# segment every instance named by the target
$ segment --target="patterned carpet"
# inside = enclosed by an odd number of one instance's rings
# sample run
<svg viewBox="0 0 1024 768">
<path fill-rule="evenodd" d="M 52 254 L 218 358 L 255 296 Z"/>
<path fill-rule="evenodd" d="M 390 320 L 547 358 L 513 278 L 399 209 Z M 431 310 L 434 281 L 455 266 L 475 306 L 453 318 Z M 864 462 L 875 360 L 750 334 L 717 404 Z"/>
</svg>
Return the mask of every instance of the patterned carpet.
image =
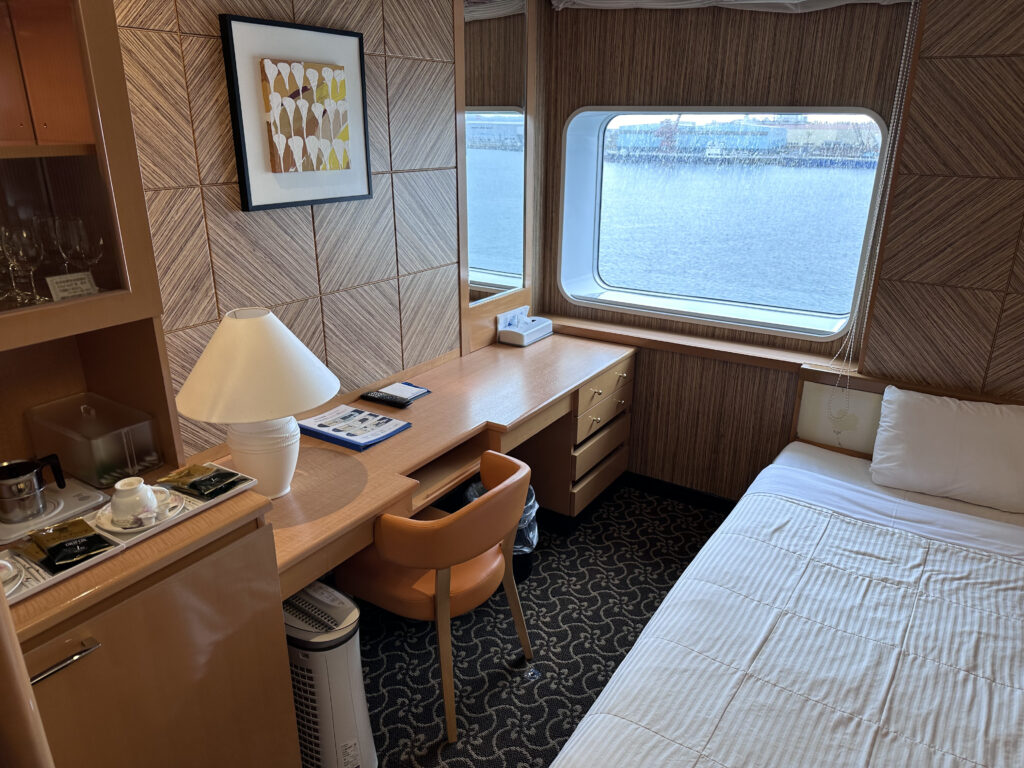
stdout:
<svg viewBox="0 0 1024 768">
<path fill-rule="evenodd" d="M 452 620 L 459 741 L 452 746 L 446 743 L 434 625 L 403 619 L 362 604 L 361 647 L 370 716 L 382 767 L 503 768 L 507 766 L 548 766 L 614 671 L 661 600 L 708 537 L 725 518 L 725 511 L 683 502 L 676 493 L 627 475 L 591 506 L 580 525 L 566 536 L 543 523 L 532 574 L 518 587 L 535 655 L 532 665 L 525 663 L 502 590 L 473 613 Z"/>
</svg>

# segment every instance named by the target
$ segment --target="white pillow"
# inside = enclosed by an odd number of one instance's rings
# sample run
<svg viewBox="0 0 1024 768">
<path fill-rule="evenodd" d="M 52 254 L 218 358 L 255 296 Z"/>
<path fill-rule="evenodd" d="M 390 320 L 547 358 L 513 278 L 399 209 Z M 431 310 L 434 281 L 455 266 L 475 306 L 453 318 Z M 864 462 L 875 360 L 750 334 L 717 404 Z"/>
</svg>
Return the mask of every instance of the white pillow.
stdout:
<svg viewBox="0 0 1024 768">
<path fill-rule="evenodd" d="M 871 477 L 875 483 L 900 489 L 947 497 L 1017 513 L 1024 513 L 1024 406 L 999 405 L 928 395 L 888 386 L 885 390 L 871 466 Z"/>
</svg>

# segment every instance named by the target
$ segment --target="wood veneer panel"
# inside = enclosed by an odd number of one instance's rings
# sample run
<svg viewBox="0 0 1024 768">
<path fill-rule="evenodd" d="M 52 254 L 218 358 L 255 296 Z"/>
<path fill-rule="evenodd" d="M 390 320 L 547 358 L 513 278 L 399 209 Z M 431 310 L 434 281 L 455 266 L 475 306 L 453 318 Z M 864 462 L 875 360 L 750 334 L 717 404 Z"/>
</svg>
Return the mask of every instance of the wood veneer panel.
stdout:
<svg viewBox="0 0 1024 768">
<path fill-rule="evenodd" d="M 902 169 L 912 173 L 944 175 L 1011 177 L 1024 177 L 1024 144 L 1020 140 L 1019 129 L 1024 122 L 1024 57 L 970 57 L 950 59 L 921 59 L 918 64 L 914 90 L 907 117 L 902 156 Z"/>
<path fill-rule="evenodd" d="M 896 180 L 889 208 L 885 253 L 881 269 L 881 278 L 1003 291 L 1015 259 L 1018 238 L 1024 218 L 1024 181 L 938 177 L 902 176 Z"/>
<path fill-rule="evenodd" d="M 392 177 L 385 174 L 372 177 L 373 195 L 370 199 L 314 206 L 314 221 L 321 293 L 329 293 L 368 283 L 398 277 L 395 237 L 395 221 L 392 200 Z"/>
<path fill-rule="evenodd" d="M 454 66 L 450 63 L 389 58 L 387 64 L 387 82 L 390 122 L 392 168 L 396 170 L 447 168 L 456 166 L 454 95 Z"/>
<path fill-rule="evenodd" d="M 163 307 L 163 328 L 168 331 L 217 320 L 216 298 L 200 188 L 192 187 L 179 189 L 153 190 L 146 193 L 147 207 Z"/>
<path fill-rule="evenodd" d="M 1016 262 L 1013 274 L 1011 278 L 1010 286 L 1010 290 L 1017 293 L 1024 293 L 1024 236 L 1018 244 L 1018 250 Z"/>
<path fill-rule="evenodd" d="M 921 55 L 927 57 L 958 56 L 1024 55 L 1024 0 L 928 0 L 921 50 Z"/>
<path fill-rule="evenodd" d="M 985 392 L 1017 401 L 1024 402 L 1024 295 L 1012 294 L 1006 297 L 999 323 L 985 385 Z"/>
<path fill-rule="evenodd" d="M 295 207 L 244 213 L 240 208 L 238 186 L 231 185 L 202 187 L 219 304 L 222 313 L 239 307 L 258 305 L 271 306 L 314 296 L 319 293 L 317 278 L 311 207 Z"/>
<path fill-rule="evenodd" d="M 405 276 L 399 278 L 403 356 L 403 367 L 413 367 L 459 347 L 460 333 L 458 302 L 458 267 L 453 265 Z"/>
<path fill-rule="evenodd" d="M 364 52 L 369 53 L 384 53 L 383 9 L 381 0 L 294 0 L 295 23 L 359 32 L 363 34 Z"/>
<path fill-rule="evenodd" d="M 35 137 L 25 87 L 10 19 L 7 2 L 0 2 L 0 144 L 10 143 L 17 144 L 35 144 Z"/>
<path fill-rule="evenodd" d="M 526 24 L 524 14 L 470 22 L 465 25 L 466 104 L 471 107 L 524 107 L 525 64 L 524 60 Z"/>
<path fill-rule="evenodd" d="M 203 184 L 227 183 L 237 181 L 233 136 L 221 41 L 217 38 L 209 38 L 186 35 L 180 37 L 196 152 L 198 159 L 200 179 Z"/>
<path fill-rule="evenodd" d="M 178 27 L 177 16 L 174 3 L 166 0 L 114 0 L 114 7 L 118 27 L 132 27 L 165 31 L 177 31 Z"/>
<path fill-rule="evenodd" d="M 760 470 L 769 464 L 788 441 L 790 424 L 796 400 L 798 373 L 754 367 L 724 361 L 645 349 L 638 352 L 630 445 L 629 470 L 727 498 L 739 498 Z"/>
<path fill-rule="evenodd" d="M 407 274 L 457 262 L 458 257 L 457 228 L 458 224 L 456 174 L 454 169 L 397 174 L 393 175 L 396 231 L 399 274 Z"/>
<path fill-rule="evenodd" d="M 875 295 L 872 320 L 861 370 L 866 374 L 899 382 L 934 386 L 953 391 L 977 392 L 981 390 L 1002 302 L 1002 294 L 996 292 L 880 280 Z"/>
<path fill-rule="evenodd" d="M 322 361 L 326 362 L 326 354 L 321 303 L 320 296 L 305 300 L 274 307 L 271 309 L 287 327 Z"/>
<path fill-rule="evenodd" d="M 391 170 L 390 131 L 389 127 L 386 64 L 385 56 L 365 56 L 364 60 L 366 89 L 366 103 L 370 149 L 370 164 L 372 172 L 377 173 Z"/>
<path fill-rule="evenodd" d="M 175 0 L 181 32 L 219 37 L 220 33 L 218 18 L 218 14 L 231 14 L 250 17 L 283 21 L 293 21 L 292 0 Z"/>
<path fill-rule="evenodd" d="M 398 285 L 395 279 L 322 296 L 328 367 L 340 378 L 342 392 L 358 389 L 362 386 L 395 373 L 403 368 Z"/>
<path fill-rule="evenodd" d="M 120 43 L 143 183 L 145 189 L 192 186 L 199 183 L 184 71 L 178 38 L 175 34 L 145 30 L 121 29 Z"/>
<path fill-rule="evenodd" d="M 569 303 L 558 291 L 557 263 L 561 188 L 562 130 L 574 110 L 591 105 L 769 106 L 831 105 L 869 108 L 890 120 L 908 15 L 908 6 L 850 5 L 808 14 L 776 14 L 718 8 L 679 10 L 576 10 L 555 13 L 547 2 L 538 4 L 546 78 L 543 82 L 545 111 L 541 139 L 543 149 L 543 255 L 535 300 L 541 312 L 584 319 L 610 321 L 644 328 L 829 355 L 837 349 L 840 342 L 815 342 L 580 307 Z"/>
<path fill-rule="evenodd" d="M 384 26 L 387 54 L 397 56 L 452 61 L 454 56 L 453 31 L 453 6 L 451 0 L 384 0 Z"/>
<path fill-rule="evenodd" d="M 175 395 L 179 391 L 217 327 L 217 322 L 169 333 L 165 337 L 171 383 Z M 224 442 L 226 438 L 226 430 L 223 426 L 194 421 L 179 414 L 179 425 L 184 453 L 189 455 Z"/>
</svg>

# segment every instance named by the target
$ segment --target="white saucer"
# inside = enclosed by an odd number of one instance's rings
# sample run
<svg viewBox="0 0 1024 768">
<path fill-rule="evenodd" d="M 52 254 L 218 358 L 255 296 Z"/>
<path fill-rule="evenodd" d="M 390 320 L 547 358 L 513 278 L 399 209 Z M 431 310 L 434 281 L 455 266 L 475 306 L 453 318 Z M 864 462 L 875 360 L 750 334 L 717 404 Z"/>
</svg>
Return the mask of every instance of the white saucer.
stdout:
<svg viewBox="0 0 1024 768">
<path fill-rule="evenodd" d="M 149 523 L 133 527 L 125 528 L 113 523 L 110 504 L 106 504 L 97 511 L 94 522 L 97 526 L 105 531 L 116 534 L 137 533 L 151 529 L 177 515 L 184 508 L 185 502 L 183 495 L 171 490 L 167 501 L 159 505 L 157 518 Z"/>
<path fill-rule="evenodd" d="M 25 576 L 24 571 L 20 565 L 4 558 L 0 558 L 0 581 L 3 585 L 5 597 L 11 595 L 20 585 Z"/>
</svg>

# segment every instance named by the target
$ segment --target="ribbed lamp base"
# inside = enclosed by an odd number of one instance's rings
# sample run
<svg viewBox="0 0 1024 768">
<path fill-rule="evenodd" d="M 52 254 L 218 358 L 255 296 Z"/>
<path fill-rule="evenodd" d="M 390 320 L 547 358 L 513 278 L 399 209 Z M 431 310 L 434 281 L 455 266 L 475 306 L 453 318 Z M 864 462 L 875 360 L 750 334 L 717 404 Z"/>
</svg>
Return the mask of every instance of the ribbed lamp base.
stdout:
<svg viewBox="0 0 1024 768">
<path fill-rule="evenodd" d="M 300 432 L 295 417 L 290 417 L 247 424 L 229 424 L 227 432 L 227 441 L 235 467 L 241 472 L 255 478 L 258 482 L 254 490 L 270 498 L 277 498 L 288 493 L 298 459 Z"/>
</svg>

